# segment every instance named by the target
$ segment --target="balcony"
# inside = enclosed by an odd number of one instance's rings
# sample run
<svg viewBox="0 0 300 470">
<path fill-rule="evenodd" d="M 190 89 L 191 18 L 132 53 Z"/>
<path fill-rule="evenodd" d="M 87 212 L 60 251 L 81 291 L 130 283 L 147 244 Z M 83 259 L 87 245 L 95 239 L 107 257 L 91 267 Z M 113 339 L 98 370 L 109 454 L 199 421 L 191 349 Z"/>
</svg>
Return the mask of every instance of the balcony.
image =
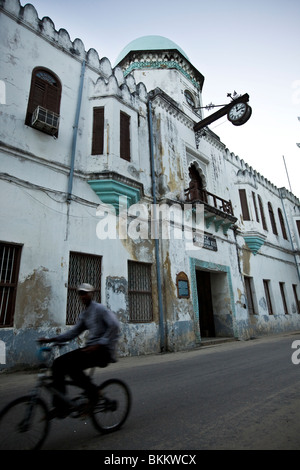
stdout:
<svg viewBox="0 0 300 470">
<path fill-rule="evenodd" d="M 226 234 L 228 230 L 237 220 L 237 219 L 234 215 L 232 206 L 231 201 L 227 201 L 214 194 L 209 192 L 204 189 L 200 189 L 195 187 L 191 187 L 184 190 L 185 194 L 185 202 L 195 204 L 195 203 L 204 204 L 204 214 L 206 227 L 207 229 L 213 224 L 214 224 L 216 232 L 218 232 L 219 228 L 222 227 L 223 233 Z"/>
</svg>

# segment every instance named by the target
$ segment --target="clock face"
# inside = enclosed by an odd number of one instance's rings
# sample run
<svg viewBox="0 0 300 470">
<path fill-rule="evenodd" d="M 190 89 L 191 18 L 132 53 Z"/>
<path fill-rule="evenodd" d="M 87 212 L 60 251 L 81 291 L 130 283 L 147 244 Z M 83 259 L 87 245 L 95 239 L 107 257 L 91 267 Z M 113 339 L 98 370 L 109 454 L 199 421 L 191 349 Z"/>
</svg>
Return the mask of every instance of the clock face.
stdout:
<svg viewBox="0 0 300 470">
<path fill-rule="evenodd" d="M 243 118 L 247 111 L 247 105 L 244 103 L 238 103 L 234 105 L 233 105 L 231 109 L 229 110 L 228 115 L 228 119 L 231 121 L 238 121 Z"/>
</svg>

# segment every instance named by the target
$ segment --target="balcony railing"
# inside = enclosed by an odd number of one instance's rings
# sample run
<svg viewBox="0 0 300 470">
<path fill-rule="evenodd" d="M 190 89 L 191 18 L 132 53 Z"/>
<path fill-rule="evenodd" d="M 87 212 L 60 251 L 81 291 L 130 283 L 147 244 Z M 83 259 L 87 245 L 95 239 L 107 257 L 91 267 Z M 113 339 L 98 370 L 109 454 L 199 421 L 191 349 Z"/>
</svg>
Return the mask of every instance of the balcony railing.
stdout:
<svg viewBox="0 0 300 470">
<path fill-rule="evenodd" d="M 198 202 L 207 204 L 214 207 L 219 210 L 220 210 L 229 215 L 234 216 L 231 201 L 227 201 L 203 189 L 193 188 L 188 188 L 184 190 L 185 192 L 185 201 L 190 203 L 194 202 Z"/>
</svg>

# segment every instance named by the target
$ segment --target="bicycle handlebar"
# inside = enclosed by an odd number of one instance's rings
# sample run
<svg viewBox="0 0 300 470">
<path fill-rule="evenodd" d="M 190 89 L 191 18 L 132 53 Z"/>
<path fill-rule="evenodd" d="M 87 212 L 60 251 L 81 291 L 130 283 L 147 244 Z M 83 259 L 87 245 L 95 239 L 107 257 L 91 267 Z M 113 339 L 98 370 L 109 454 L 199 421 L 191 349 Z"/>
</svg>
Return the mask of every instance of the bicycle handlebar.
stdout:
<svg viewBox="0 0 300 470">
<path fill-rule="evenodd" d="M 67 342 L 50 342 L 52 343 L 51 346 L 40 346 L 37 352 L 37 356 L 39 361 L 42 362 L 45 360 L 44 354 L 42 353 L 50 353 L 55 346 L 61 347 L 66 345 L 69 343 Z M 36 342 L 40 345 L 42 344 L 38 341 Z"/>
</svg>

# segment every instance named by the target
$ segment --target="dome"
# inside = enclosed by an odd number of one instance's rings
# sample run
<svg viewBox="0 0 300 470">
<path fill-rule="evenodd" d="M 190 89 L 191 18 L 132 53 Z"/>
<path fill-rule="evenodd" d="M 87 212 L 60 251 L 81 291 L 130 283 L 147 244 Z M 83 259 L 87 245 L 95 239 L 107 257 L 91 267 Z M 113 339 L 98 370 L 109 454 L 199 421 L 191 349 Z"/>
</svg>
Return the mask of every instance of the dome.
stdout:
<svg viewBox="0 0 300 470">
<path fill-rule="evenodd" d="M 129 52 L 133 51 L 152 50 L 150 51 L 157 50 L 177 50 L 189 61 L 188 57 L 185 53 L 176 43 L 171 40 L 167 38 L 162 36 L 151 35 L 149 36 L 144 36 L 136 39 L 132 41 L 126 46 L 123 49 L 118 56 L 116 60 L 115 65 L 119 64 L 126 56 Z"/>
</svg>

